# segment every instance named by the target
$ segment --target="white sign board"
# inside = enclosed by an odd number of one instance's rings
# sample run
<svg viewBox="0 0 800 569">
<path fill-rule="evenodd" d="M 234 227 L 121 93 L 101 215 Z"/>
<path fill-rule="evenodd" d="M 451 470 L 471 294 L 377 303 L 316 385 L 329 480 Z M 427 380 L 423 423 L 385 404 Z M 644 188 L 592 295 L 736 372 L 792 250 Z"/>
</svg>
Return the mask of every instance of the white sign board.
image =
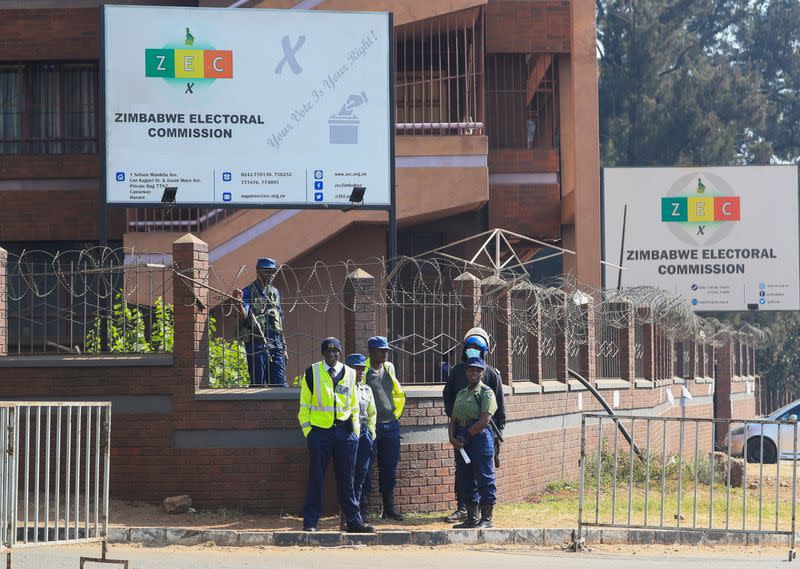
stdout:
<svg viewBox="0 0 800 569">
<path fill-rule="evenodd" d="M 132 206 L 160 203 L 165 187 L 177 188 L 176 203 L 199 205 L 261 205 L 314 207 L 348 203 L 353 186 L 365 186 L 364 206 L 388 206 L 390 202 L 391 151 L 390 14 L 279 10 L 104 6 L 105 137 L 106 202 Z"/>
<path fill-rule="evenodd" d="M 698 311 L 800 310 L 800 270 L 798 258 L 798 170 L 796 166 L 752 166 L 746 167 L 678 168 L 606 168 L 603 174 L 603 218 L 604 260 L 619 263 L 625 205 L 627 216 L 622 264 L 627 270 L 622 273 L 622 288 L 645 285 L 660 287 L 682 296 Z M 617 287 L 618 269 L 605 265 L 605 286 L 611 288 Z"/>
</svg>

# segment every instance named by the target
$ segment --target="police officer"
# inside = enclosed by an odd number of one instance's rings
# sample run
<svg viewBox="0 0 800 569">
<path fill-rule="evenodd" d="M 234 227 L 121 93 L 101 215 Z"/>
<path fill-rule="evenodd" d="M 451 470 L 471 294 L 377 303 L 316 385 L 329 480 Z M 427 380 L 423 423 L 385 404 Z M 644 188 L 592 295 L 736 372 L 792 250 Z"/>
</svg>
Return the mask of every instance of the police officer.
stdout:
<svg viewBox="0 0 800 569">
<path fill-rule="evenodd" d="M 353 368 L 356 372 L 356 376 L 360 424 L 360 434 L 354 472 L 354 490 L 356 499 L 361 505 L 362 517 L 365 517 L 364 506 L 370 488 L 364 484 L 371 466 L 371 460 L 373 449 L 373 445 L 376 435 L 376 423 L 377 413 L 372 390 L 363 380 L 363 376 L 366 366 L 366 357 L 361 354 L 349 354 L 346 359 L 346 365 Z"/>
<path fill-rule="evenodd" d="M 443 398 L 446 416 L 451 417 L 454 403 L 458 392 L 468 385 L 465 362 L 469 357 L 479 357 L 485 360 L 487 356 L 489 341 L 489 334 L 482 328 L 476 327 L 469 330 L 465 336 L 462 354 L 462 362 L 453 367 L 450 371 L 443 392 Z M 497 410 L 493 417 L 495 423 L 501 432 L 504 427 L 506 419 L 505 414 L 502 381 L 499 371 L 486 363 L 482 382 L 494 392 L 497 405 Z M 446 517 L 444 521 L 453 522 L 464 520 L 467 515 L 465 500 L 460 496 L 456 486 L 457 508 L 453 513 Z M 496 450 L 499 450 L 499 441 L 495 441 Z"/>
<path fill-rule="evenodd" d="M 496 490 L 494 470 L 494 436 L 488 425 L 491 418 L 498 409 L 494 391 L 481 381 L 486 365 L 481 357 L 469 357 L 464 364 L 469 385 L 459 391 L 455 400 L 449 425 L 449 439 L 456 452 L 456 484 L 459 494 L 465 501 L 467 513 L 466 520 L 454 528 L 492 528 L 493 507 L 496 500 Z M 478 504 L 480 500 L 480 519 L 478 519 Z M 462 452 L 468 456 L 470 463 L 466 461 Z"/>
<path fill-rule="evenodd" d="M 306 370 L 301 386 L 298 419 L 309 449 L 309 470 L 308 483 L 303 513 L 303 531 L 315 532 L 322 510 L 322 496 L 325 474 L 329 461 L 333 456 L 339 504 L 345 515 L 347 532 L 368 533 L 375 531 L 372 527 L 364 524 L 354 492 L 354 481 L 353 477 L 360 430 L 360 422 L 355 370 L 339 362 L 341 355 L 341 342 L 335 338 L 327 338 L 321 343 L 324 360 L 313 364 Z"/>
<path fill-rule="evenodd" d="M 269 258 L 259 258 L 256 264 L 257 278 L 243 290 L 235 289 L 232 293 L 240 319 L 240 335 L 244 340 L 251 385 L 267 385 L 287 387 L 285 368 L 287 356 L 282 324 L 283 317 L 279 290 L 271 284 L 278 269 L 276 262 Z"/>
<path fill-rule="evenodd" d="M 397 480 L 396 471 L 400 456 L 400 429 L 399 420 L 404 408 L 406 396 L 397 378 L 394 366 L 387 360 L 389 345 L 386 337 L 376 336 L 368 339 L 369 358 L 366 362 L 366 383 L 372 390 L 377 412 L 375 451 L 379 475 L 379 486 L 383 500 L 383 518 L 401 521 L 405 517 L 396 510 L 394 495 Z"/>
</svg>

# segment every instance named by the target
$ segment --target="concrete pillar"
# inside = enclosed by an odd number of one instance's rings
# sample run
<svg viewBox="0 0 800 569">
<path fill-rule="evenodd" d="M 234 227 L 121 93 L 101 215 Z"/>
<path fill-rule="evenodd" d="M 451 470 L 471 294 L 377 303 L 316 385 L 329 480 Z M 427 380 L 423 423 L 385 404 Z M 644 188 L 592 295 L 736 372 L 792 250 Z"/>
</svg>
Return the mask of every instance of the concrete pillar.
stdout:
<svg viewBox="0 0 800 569">
<path fill-rule="evenodd" d="M 173 269 L 174 329 L 174 364 L 181 374 L 191 377 L 195 389 L 209 387 L 209 353 L 208 322 L 209 313 L 208 266 L 208 244 L 191 234 L 187 234 L 172 243 Z"/>
<path fill-rule="evenodd" d="M 344 317 L 344 327 L 345 331 L 344 344 L 345 353 L 367 353 L 367 340 L 377 334 L 377 307 L 374 277 L 362 269 L 357 269 L 346 276 L 344 287 L 344 298 L 346 310 Z"/>
<path fill-rule="evenodd" d="M 8 352 L 8 322 L 7 299 L 8 295 L 7 284 L 7 251 L 0 246 L 0 356 L 6 356 Z"/>
</svg>

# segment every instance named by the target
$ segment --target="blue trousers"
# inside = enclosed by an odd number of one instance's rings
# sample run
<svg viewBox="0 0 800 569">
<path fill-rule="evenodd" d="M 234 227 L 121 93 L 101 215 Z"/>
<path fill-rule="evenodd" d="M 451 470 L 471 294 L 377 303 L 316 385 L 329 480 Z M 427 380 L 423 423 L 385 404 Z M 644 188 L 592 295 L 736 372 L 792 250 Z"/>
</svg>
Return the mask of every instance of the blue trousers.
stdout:
<svg viewBox="0 0 800 569">
<path fill-rule="evenodd" d="M 268 346 L 259 340 L 251 339 L 245 343 L 246 356 L 251 385 L 266 385 L 288 387 L 285 372 L 285 365 L 284 346 L 280 336 L 270 333 Z"/>
<path fill-rule="evenodd" d="M 366 425 L 362 425 L 357 449 L 354 473 L 354 491 L 356 500 L 360 502 L 362 497 L 368 494 L 371 488 L 371 482 L 370 471 L 372 463 L 373 441 L 372 435 L 367 429 Z"/>
<path fill-rule="evenodd" d="M 397 420 L 382 423 L 378 423 L 376 427 L 376 440 L 375 444 L 379 478 L 379 488 L 382 496 L 394 491 L 397 479 L 396 472 L 400 457 L 400 426 Z"/>
<path fill-rule="evenodd" d="M 355 523 L 363 523 L 358 503 L 354 493 L 354 471 L 358 439 L 351 430 L 343 426 L 334 426 L 328 429 L 313 427 L 306 438 L 309 451 L 309 472 L 305 503 L 303 511 L 304 527 L 316 527 L 322 512 L 323 490 L 325 474 L 331 458 L 333 458 L 338 498 L 339 503 L 348 524 Z"/>
<path fill-rule="evenodd" d="M 466 503 L 480 503 L 485 505 L 494 504 L 496 500 L 496 489 L 494 469 L 494 437 L 490 429 L 486 428 L 477 435 L 471 438 L 466 433 L 469 427 L 459 427 L 456 434 L 464 436 L 470 440 L 464 448 L 472 463 L 466 464 L 461 455 L 460 451 L 456 451 L 456 486 L 459 497 Z"/>
</svg>

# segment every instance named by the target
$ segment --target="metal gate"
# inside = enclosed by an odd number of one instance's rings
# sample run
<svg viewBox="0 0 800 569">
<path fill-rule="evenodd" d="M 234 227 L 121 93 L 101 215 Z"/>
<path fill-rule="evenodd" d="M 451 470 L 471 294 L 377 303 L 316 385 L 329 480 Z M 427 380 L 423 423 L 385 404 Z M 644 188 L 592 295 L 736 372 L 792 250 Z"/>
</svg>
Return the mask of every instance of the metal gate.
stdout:
<svg viewBox="0 0 800 569">
<path fill-rule="evenodd" d="M 0 550 L 7 554 L 7 568 L 11 567 L 13 550 L 22 548 L 79 543 L 102 543 L 102 558 L 81 558 L 81 568 L 88 561 L 119 563 L 127 568 L 127 562 L 107 559 L 110 451 L 111 404 L 107 402 L 0 402 Z"/>
<path fill-rule="evenodd" d="M 794 559 L 798 445 L 798 421 L 746 420 L 584 414 L 581 427 L 580 483 L 577 548 L 585 541 L 585 527 L 742 533 L 756 536 L 777 535 L 786 536 L 790 559 Z"/>
</svg>

